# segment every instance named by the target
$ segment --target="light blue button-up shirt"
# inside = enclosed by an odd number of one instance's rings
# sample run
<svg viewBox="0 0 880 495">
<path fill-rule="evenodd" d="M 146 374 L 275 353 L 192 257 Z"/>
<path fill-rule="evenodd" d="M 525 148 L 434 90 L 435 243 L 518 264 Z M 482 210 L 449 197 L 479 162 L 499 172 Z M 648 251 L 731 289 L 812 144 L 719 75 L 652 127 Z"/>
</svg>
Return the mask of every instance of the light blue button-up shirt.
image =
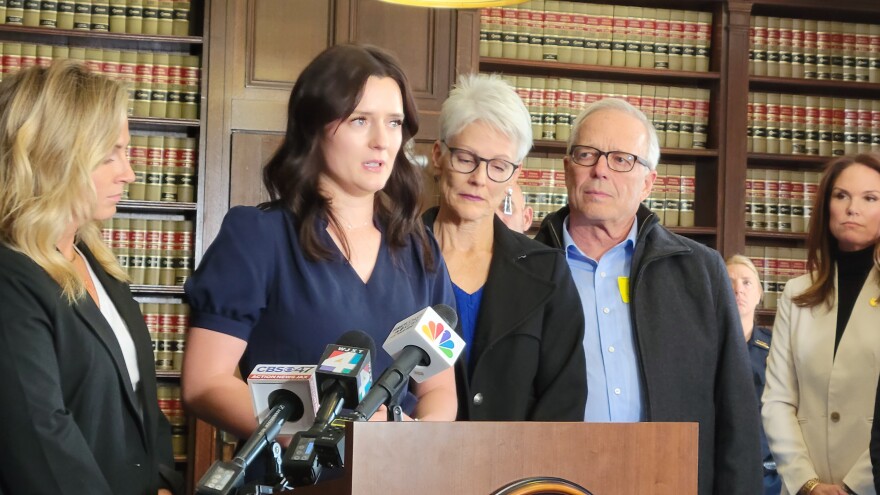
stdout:
<svg viewBox="0 0 880 495">
<path fill-rule="evenodd" d="M 623 300 L 619 279 L 629 277 L 636 240 L 637 226 L 635 221 L 626 239 L 608 251 L 597 261 L 585 255 L 575 244 L 569 232 L 569 221 L 566 217 L 563 226 L 563 238 L 567 261 L 580 296 L 585 318 L 584 344 L 587 367 L 588 396 L 584 418 L 588 422 L 636 422 L 644 420 L 640 374 L 629 305 Z"/>
</svg>

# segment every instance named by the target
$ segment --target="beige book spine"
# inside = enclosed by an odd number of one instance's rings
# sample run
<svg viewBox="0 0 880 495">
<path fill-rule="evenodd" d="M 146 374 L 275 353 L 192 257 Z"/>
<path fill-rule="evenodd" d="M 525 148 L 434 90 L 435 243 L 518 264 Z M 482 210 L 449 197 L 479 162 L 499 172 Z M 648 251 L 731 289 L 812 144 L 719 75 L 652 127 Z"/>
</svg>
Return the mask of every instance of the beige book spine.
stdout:
<svg viewBox="0 0 880 495">
<path fill-rule="evenodd" d="M 802 19 L 792 19 L 792 26 L 791 59 L 791 78 L 804 79 L 805 47 L 805 21 Z"/>
<path fill-rule="evenodd" d="M 166 286 L 174 286 L 176 276 L 174 266 L 175 250 L 176 246 L 174 242 L 177 221 L 171 220 L 162 220 L 162 233 L 159 277 L 159 285 Z"/>
<path fill-rule="evenodd" d="M 653 124 L 657 132 L 659 144 L 661 148 L 668 147 L 667 140 L 668 101 L 669 99 L 669 87 L 665 86 L 656 86 L 654 102 L 655 104 Z"/>
<path fill-rule="evenodd" d="M 708 72 L 710 67 L 711 44 L 712 34 L 712 12 L 698 12 L 698 36 L 695 55 L 695 70 L 699 72 Z"/>
<path fill-rule="evenodd" d="M 693 227 L 695 224 L 695 213 L 694 206 L 696 195 L 696 168 L 695 163 L 681 165 L 681 195 L 680 206 L 679 223 L 681 227 Z"/>
<path fill-rule="evenodd" d="M 139 34 L 145 33 L 144 28 L 144 0 L 126 0 L 126 33 Z"/>
<path fill-rule="evenodd" d="M 178 191 L 179 201 L 186 203 L 190 203 L 195 202 L 195 196 L 197 161 L 197 148 L 198 144 L 196 139 L 187 137 L 180 140 L 180 148 L 178 152 L 178 164 L 180 168 L 179 172 Z"/>
<path fill-rule="evenodd" d="M 778 76 L 788 78 L 792 77 L 792 54 L 793 32 L 793 20 L 790 18 L 781 18 L 779 22 L 778 60 Z"/>
<path fill-rule="evenodd" d="M 792 94 L 781 94 L 779 106 L 779 153 L 789 155 L 793 153 L 793 131 L 794 121 L 793 123 L 794 99 Z"/>
<path fill-rule="evenodd" d="M 585 63 L 586 40 L 588 35 L 586 27 L 586 5 L 581 3 L 569 3 L 572 10 L 572 18 L 569 30 L 569 37 L 571 44 L 571 48 L 572 56 L 571 63 L 580 65 Z"/>
<path fill-rule="evenodd" d="M 147 162 L 145 194 L 145 200 L 150 201 L 160 201 L 163 181 L 163 158 L 164 136 L 148 135 L 147 154 Z"/>
<path fill-rule="evenodd" d="M 641 90 L 641 104 L 640 108 L 650 122 L 654 122 L 655 104 L 655 97 L 656 87 L 652 85 L 641 85 L 640 92 Z"/>
<path fill-rule="evenodd" d="M 558 56 L 557 60 L 562 63 L 573 63 L 572 31 L 573 19 L 573 12 L 574 8 L 572 3 L 567 1 L 561 1 L 559 4 L 558 27 Z"/>
<path fill-rule="evenodd" d="M 481 58 L 485 58 L 489 56 L 489 46 L 488 41 L 490 25 L 489 21 L 490 9 L 486 7 L 480 9 L 480 19 L 479 42 L 479 55 Z"/>
<path fill-rule="evenodd" d="M 854 98 L 846 98 L 844 101 L 844 115 L 843 130 L 844 154 L 851 155 L 856 154 L 858 150 L 858 100 Z"/>
<path fill-rule="evenodd" d="M 805 199 L 804 182 L 804 171 L 793 170 L 790 177 L 791 183 L 791 211 L 790 215 L 791 231 L 795 233 L 801 233 L 806 232 L 804 213 L 804 203 Z"/>
<path fill-rule="evenodd" d="M 112 250 L 115 255 L 120 266 L 127 272 L 130 264 L 130 218 L 113 217 L 111 221 L 112 225 L 112 240 L 110 244 Z"/>
<path fill-rule="evenodd" d="M 807 137 L 806 126 L 806 95 L 794 95 L 792 99 L 792 154 L 803 155 L 807 153 L 806 142 Z"/>
<path fill-rule="evenodd" d="M 532 0 L 531 21 L 530 25 L 529 60 L 543 60 L 544 31 L 545 21 L 545 4 L 544 0 Z"/>
<path fill-rule="evenodd" d="M 168 68 L 168 86 L 166 112 L 166 118 L 178 119 L 182 117 L 183 69 L 183 54 L 175 54 L 173 53 L 169 55 Z"/>
<path fill-rule="evenodd" d="M 816 50 L 817 54 L 816 59 L 816 68 L 817 79 L 824 80 L 828 80 L 832 79 L 832 40 L 833 36 L 832 29 L 832 21 L 818 21 L 816 41 Z"/>
<path fill-rule="evenodd" d="M 648 207 L 657 215 L 659 222 L 663 225 L 667 225 L 666 218 L 666 194 L 668 175 L 668 164 L 662 163 L 657 165 L 657 176 L 651 194 L 653 198 L 651 205 Z"/>
<path fill-rule="evenodd" d="M 872 149 L 880 149 L 880 100 L 871 100 L 871 145 Z"/>
<path fill-rule="evenodd" d="M 135 178 L 133 182 L 129 185 L 129 199 L 140 201 L 146 200 L 146 188 L 148 165 L 147 157 L 149 148 L 147 135 L 132 134 L 131 138 L 131 142 L 129 150 L 130 162 Z"/>
<path fill-rule="evenodd" d="M 766 103 L 766 153 L 777 154 L 780 152 L 779 143 L 780 128 L 779 127 L 780 96 L 778 93 L 768 93 Z"/>
<path fill-rule="evenodd" d="M 755 92 L 750 91 L 748 95 L 747 110 L 747 130 L 746 134 L 747 150 L 748 153 L 754 152 L 754 142 L 755 138 L 754 135 L 756 123 L 755 104 Z"/>
<path fill-rule="evenodd" d="M 820 98 L 817 96 L 808 96 L 805 97 L 805 132 L 806 134 L 805 147 L 807 155 L 819 155 L 820 129 L 819 120 L 820 122 Z"/>
<path fill-rule="evenodd" d="M 143 28 L 143 34 L 158 34 L 158 14 L 159 0 L 143 0 L 143 20 L 142 24 Z"/>
<path fill-rule="evenodd" d="M 646 7 L 643 9 L 640 42 L 639 51 L 640 49 L 639 67 L 644 68 L 654 68 L 655 39 L 657 26 L 657 9 Z"/>
<path fill-rule="evenodd" d="M 665 210 L 666 214 L 665 219 L 665 225 L 669 227 L 675 227 L 680 226 L 681 175 L 681 164 L 667 164 L 667 174 L 665 198 Z"/>
<path fill-rule="evenodd" d="M 843 66 L 843 80 L 848 81 L 856 81 L 856 48 L 857 26 L 855 23 L 844 23 L 842 36 L 843 46 L 843 54 L 842 58 Z"/>
<path fill-rule="evenodd" d="M 844 120 L 846 104 L 844 98 L 832 98 L 832 156 L 843 156 L 845 153 L 844 130 Z"/>
<path fill-rule="evenodd" d="M 627 20 L 630 7 L 615 5 L 613 8 L 613 15 L 611 35 L 611 57 L 610 66 L 622 67 L 625 66 L 626 60 Z"/>
<path fill-rule="evenodd" d="M 557 102 L 555 116 L 555 133 L 557 141 L 567 142 L 571 134 L 572 114 L 572 94 L 573 80 L 566 78 L 559 78 L 559 87 L 557 93 Z"/>
<path fill-rule="evenodd" d="M 169 36 L 173 34 L 174 12 L 174 0 L 159 0 L 157 11 L 157 34 Z"/>
<path fill-rule="evenodd" d="M 156 52 L 153 56 L 151 95 L 149 113 L 149 117 L 164 118 L 167 116 L 167 112 L 169 85 L 169 66 L 170 54 L 163 52 Z"/>
<path fill-rule="evenodd" d="M 751 64 L 753 69 L 752 73 L 757 76 L 767 76 L 768 46 L 768 24 L 769 20 L 767 16 L 753 16 L 754 24 L 753 63 Z"/>
<path fill-rule="evenodd" d="M 860 82 L 869 82 L 870 52 L 870 25 L 863 23 L 856 24 L 855 45 L 855 81 Z"/>
<path fill-rule="evenodd" d="M 549 78 L 545 80 L 545 85 L 543 94 L 542 127 L 541 139 L 553 141 L 557 140 L 556 131 L 556 119 L 559 79 L 557 78 Z"/>
<path fill-rule="evenodd" d="M 72 0 L 59 0 L 57 3 L 57 17 L 56 15 L 57 22 L 56 27 L 59 29 L 73 29 L 75 10 L 75 2 Z"/>
<path fill-rule="evenodd" d="M 746 230 L 755 230 L 754 210 L 755 198 L 753 184 L 756 170 L 752 168 L 747 168 L 746 172 L 745 191 L 745 226 Z"/>
<path fill-rule="evenodd" d="M 584 43 L 585 47 L 584 54 L 584 64 L 591 65 L 598 65 L 598 57 L 599 45 L 602 35 L 601 18 L 602 20 L 602 9 L 600 5 L 592 4 L 583 4 L 585 25 L 584 28 Z"/>
<path fill-rule="evenodd" d="M 644 20 L 642 7 L 629 7 L 628 14 L 626 21 L 625 52 L 625 67 L 640 67 L 641 47 L 641 40 Z"/>
<path fill-rule="evenodd" d="M 811 217 L 816 195 L 818 190 L 818 186 L 821 179 L 821 172 L 815 171 L 807 171 L 804 175 L 804 187 L 805 191 L 804 210 L 804 214 L 806 229 L 804 230 L 809 231 L 809 222 Z"/>
<path fill-rule="evenodd" d="M 831 23 L 831 78 L 834 80 L 843 80 L 843 51 L 844 23 L 835 21 Z"/>
<path fill-rule="evenodd" d="M 21 48 L 21 68 L 26 68 L 31 67 L 36 65 L 36 45 L 32 43 L 22 43 Z"/>
<path fill-rule="evenodd" d="M 91 0 L 76 0 L 74 7 L 75 8 L 74 15 L 73 29 L 78 30 L 90 30 L 91 26 L 91 18 L 92 4 Z"/>
<path fill-rule="evenodd" d="M 752 207 L 753 229 L 757 231 L 767 231 L 766 204 L 766 188 L 767 182 L 765 169 L 754 169 L 754 173 L 752 181 L 752 188 L 754 201 Z"/>
<path fill-rule="evenodd" d="M 109 32 L 109 0 L 92 0 L 92 9 L 90 23 L 90 28 L 92 31 Z"/>
<path fill-rule="evenodd" d="M 655 35 L 654 68 L 659 69 L 669 69 L 669 64 L 670 27 L 670 19 L 671 11 L 668 9 L 658 9 L 655 27 Z"/>
<path fill-rule="evenodd" d="M 699 12 L 688 10 L 684 12 L 683 32 L 682 55 L 682 70 L 689 71 L 696 71 L 696 52 L 699 39 Z"/>
<path fill-rule="evenodd" d="M 614 20 L 614 6 L 608 5 L 600 5 L 598 40 L 598 52 L 596 64 L 602 66 L 612 66 L 612 32 L 614 28 L 613 24 Z"/>
<path fill-rule="evenodd" d="M 51 45 L 39 44 L 41 45 L 37 45 L 37 57 L 36 62 L 38 66 L 44 67 L 48 67 L 53 59 L 53 46 Z"/>
<path fill-rule="evenodd" d="M 159 285 L 159 275 L 161 263 L 162 220 L 152 219 L 147 219 L 146 248 L 146 252 L 144 266 L 144 285 Z"/>
<path fill-rule="evenodd" d="M 804 21 L 804 77 L 807 79 L 818 79 L 818 21 L 808 19 Z"/>
<path fill-rule="evenodd" d="M 8 0 L 6 6 L 5 23 L 11 25 L 23 25 L 24 11 L 24 0 Z"/>
<path fill-rule="evenodd" d="M 518 6 L 514 5 L 501 8 L 501 47 L 502 51 L 501 56 L 504 58 L 515 58 L 516 54 L 516 39 L 518 32 Z"/>
<path fill-rule="evenodd" d="M 668 56 L 669 64 L 668 68 L 671 70 L 682 70 L 684 40 L 685 35 L 684 31 L 685 17 L 685 11 L 674 9 L 670 11 L 669 32 L 669 49 Z"/>
<path fill-rule="evenodd" d="M 779 77 L 780 43 L 780 18 L 776 17 L 768 17 L 767 28 L 767 41 L 766 45 L 767 57 L 767 76 L 774 77 Z"/>
<path fill-rule="evenodd" d="M 191 8 L 191 4 L 190 0 L 175 0 L 173 8 L 174 9 L 173 18 L 172 34 L 176 36 L 187 36 L 190 34 L 189 17 Z"/>
<path fill-rule="evenodd" d="M 542 51 L 542 60 L 551 61 L 558 61 L 558 53 L 560 33 L 559 29 L 560 9 L 560 2 L 556 0 L 546 0 L 545 5 L 543 29 L 544 33 Z"/>
<path fill-rule="evenodd" d="M 866 153 L 871 151 L 871 101 L 866 99 L 858 99 L 857 135 L 857 153 Z"/>
<path fill-rule="evenodd" d="M 146 239 L 147 227 L 147 221 L 143 218 L 131 218 L 129 224 L 130 228 L 129 263 L 128 273 L 131 278 L 131 283 L 135 285 L 143 285 L 145 278 Z M 151 327 L 151 333 L 156 331 Z M 147 313 L 143 315 L 147 320 Z"/>
<path fill-rule="evenodd" d="M 683 149 L 692 149 L 694 146 L 694 134 L 696 110 L 696 106 L 697 92 L 696 88 L 683 88 L 682 92 L 681 109 L 681 116 L 679 134 L 679 147 Z"/>
<path fill-rule="evenodd" d="M 874 83 L 880 83 L 880 24 L 873 24 L 869 26 L 869 68 L 868 70 L 869 82 Z"/>
<path fill-rule="evenodd" d="M 779 227 L 779 184 L 780 170 L 776 169 L 765 170 L 765 189 L 764 194 L 766 230 L 771 231 L 778 231 Z"/>
<path fill-rule="evenodd" d="M 27 26 L 35 27 L 39 26 L 40 14 L 40 0 L 24 0 L 22 8 L 23 12 L 22 19 L 22 25 Z"/>
<path fill-rule="evenodd" d="M 530 100 L 528 109 L 532 120 L 532 128 L 533 136 L 538 137 L 543 136 L 543 110 L 544 104 L 543 100 L 544 94 L 544 88 L 546 84 L 546 79 L 535 77 L 531 79 Z"/>
<path fill-rule="evenodd" d="M 680 137 L 682 113 L 683 88 L 679 87 L 670 87 L 667 105 L 666 140 L 666 146 L 670 148 L 680 148 Z"/>
<path fill-rule="evenodd" d="M 531 14 L 532 6 L 530 0 L 518 5 L 516 11 L 517 18 L 516 21 L 516 28 L 515 45 L 516 51 L 513 58 L 524 60 L 529 59 L 529 39 L 531 27 Z M 481 27 L 481 43 L 483 38 L 483 31 Z M 487 50 L 489 45 L 485 45 Z M 481 52 L 483 46 L 481 45 Z"/>
<path fill-rule="evenodd" d="M 200 82 L 200 58 L 196 55 L 183 55 L 182 80 L 181 107 L 181 118 L 186 119 L 197 120 L 199 116 Z"/>
<path fill-rule="evenodd" d="M 793 184 L 792 179 L 794 173 L 790 170 L 780 170 L 778 188 L 778 232 L 792 232 L 792 204 L 793 200 L 792 195 Z"/>
</svg>

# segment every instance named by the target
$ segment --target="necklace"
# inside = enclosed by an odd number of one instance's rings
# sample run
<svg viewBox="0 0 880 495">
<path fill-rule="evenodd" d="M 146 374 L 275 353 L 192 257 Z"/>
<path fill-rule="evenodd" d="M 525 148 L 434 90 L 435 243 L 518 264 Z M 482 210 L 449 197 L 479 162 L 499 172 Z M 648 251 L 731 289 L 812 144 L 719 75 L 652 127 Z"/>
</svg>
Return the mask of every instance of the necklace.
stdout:
<svg viewBox="0 0 880 495">
<path fill-rule="evenodd" d="M 336 217 L 345 228 L 350 231 L 360 229 L 372 224 L 373 220 L 372 218 L 365 221 L 356 225 L 351 223 L 336 213 Z"/>
</svg>

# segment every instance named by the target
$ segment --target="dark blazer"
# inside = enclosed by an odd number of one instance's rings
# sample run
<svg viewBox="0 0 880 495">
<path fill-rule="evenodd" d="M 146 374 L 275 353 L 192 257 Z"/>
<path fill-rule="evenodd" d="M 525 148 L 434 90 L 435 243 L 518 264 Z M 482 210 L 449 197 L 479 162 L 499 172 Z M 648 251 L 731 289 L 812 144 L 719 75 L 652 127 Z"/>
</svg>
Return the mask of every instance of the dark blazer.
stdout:
<svg viewBox="0 0 880 495">
<path fill-rule="evenodd" d="M 153 353 L 149 334 L 141 314 L 126 285 L 114 279 L 101 269 L 86 246 L 79 246 L 129 328 L 136 348 L 141 384 L 138 395 L 133 391 L 120 346 L 112 330 L 91 298 L 87 297 L 70 306 L 58 284 L 39 266 L 23 254 L 0 245 L 0 417 L 0 494 L 60 494 L 155 495 L 160 487 L 179 487 L 182 480 L 173 468 L 169 423 L 158 407 Z"/>
<path fill-rule="evenodd" d="M 484 288 L 472 346 L 469 350 L 472 372 L 469 378 L 464 360 L 456 362 L 456 376 L 459 405 L 459 419 L 467 420 L 554 421 L 583 421 L 587 390 L 585 357 L 583 349 L 584 319 L 579 296 L 562 251 L 545 246 L 510 230 L 497 216 L 494 220 L 494 243 L 488 278 Z M 427 226 L 432 229 L 438 208 L 427 211 L 423 217 Z"/>
</svg>

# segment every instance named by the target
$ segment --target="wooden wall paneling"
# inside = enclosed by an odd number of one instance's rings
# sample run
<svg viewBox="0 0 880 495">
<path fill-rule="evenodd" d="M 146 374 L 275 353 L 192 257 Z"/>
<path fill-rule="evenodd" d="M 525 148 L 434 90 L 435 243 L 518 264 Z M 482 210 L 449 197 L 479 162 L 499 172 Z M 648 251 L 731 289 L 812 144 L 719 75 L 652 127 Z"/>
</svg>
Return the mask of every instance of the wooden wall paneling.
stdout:
<svg viewBox="0 0 880 495">
<path fill-rule="evenodd" d="M 284 136 L 283 132 L 271 133 L 240 131 L 235 131 L 232 135 L 232 151 L 230 179 L 230 207 L 241 205 L 253 206 L 270 199 L 262 182 L 262 168 L 274 154 L 280 145 Z"/>
<path fill-rule="evenodd" d="M 747 150 L 746 136 L 747 124 L 748 87 L 746 74 L 749 74 L 749 30 L 751 3 L 746 1 L 730 0 L 724 4 L 727 30 L 726 35 L 727 41 L 724 55 L 726 76 L 722 74 L 724 115 L 725 121 L 724 140 L 720 162 L 722 169 L 723 207 L 718 210 L 719 220 L 723 226 L 718 248 L 724 258 L 736 253 L 743 253 L 745 248 L 744 226 L 745 222 L 745 196 L 743 192 L 746 176 Z"/>
<path fill-rule="evenodd" d="M 402 6 L 384 3 L 377 0 L 339 0 L 337 4 L 337 39 L 373 44 L 390 51 L 399 59 L 408 78 L 420 112 L 420 129 L 417 139 L 433 139 L 440 133 L 437 124 L 440 108 L 448 93 L 454 78 L 455 42 L 455 11 Z"/>
</svg>

